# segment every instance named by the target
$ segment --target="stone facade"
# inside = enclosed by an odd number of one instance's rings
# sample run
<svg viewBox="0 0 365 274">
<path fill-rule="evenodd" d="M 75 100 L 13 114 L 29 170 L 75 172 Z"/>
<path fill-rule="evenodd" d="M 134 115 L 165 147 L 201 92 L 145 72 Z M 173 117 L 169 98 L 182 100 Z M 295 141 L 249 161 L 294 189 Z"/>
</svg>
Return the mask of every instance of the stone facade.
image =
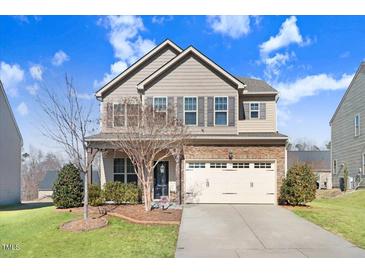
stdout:
<svg viewBox="0 0 365 274">
<path fill-rule="evenodd" d="M 212 160 L 216 159 L 223 160 L 229 160 L 229 154 L 233 155 L 232 161 L 237 160 L 276 160 L 277 172 L 277 193 L 279 197 L 282 181 L 285 175 L 286 167 L 286 155 L 285 151 L 286 149 L 285 145 L 243 145 L 221 146 L 216 146 L 189 146 L 184 149 L 184 155 L 185 161 L 194 160 Z"/>
</svg>

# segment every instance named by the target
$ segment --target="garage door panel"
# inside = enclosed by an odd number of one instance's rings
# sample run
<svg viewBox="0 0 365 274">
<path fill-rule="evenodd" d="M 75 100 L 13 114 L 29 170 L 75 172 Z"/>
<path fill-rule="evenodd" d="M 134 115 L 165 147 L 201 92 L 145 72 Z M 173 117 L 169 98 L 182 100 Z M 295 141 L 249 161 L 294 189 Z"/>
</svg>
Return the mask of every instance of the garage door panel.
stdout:
<svg viewBox="0 0 365 274">
<path fill-rule="evenodd" d="M 186 201 L 189 203 L 274 203 L 275 199 L 275 167 L 273 162 L 270 168 L 254 168 L 253 162 L 249 168 L 222 168 L 209 168 L 209 163 L 205 163 L 205 168 L 186 168 Z"/>
</svg>

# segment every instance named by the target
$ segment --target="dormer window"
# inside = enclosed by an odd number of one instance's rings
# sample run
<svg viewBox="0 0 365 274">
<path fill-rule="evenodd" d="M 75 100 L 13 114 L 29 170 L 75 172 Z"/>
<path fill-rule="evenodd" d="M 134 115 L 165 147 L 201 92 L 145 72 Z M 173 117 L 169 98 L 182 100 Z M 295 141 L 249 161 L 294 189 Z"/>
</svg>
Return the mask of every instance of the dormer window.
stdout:
<svg viewBox="0 0 365 274">
<path fill-rule="evenodd" d="M 359 136 L 360 134 L 360 114 L 356 114 L 354 118 L 355 133 L 355 137 Z"/>
<path fill-rule="evenodd" d="M 250 119 L 257 119 L 261 118 L 259 116 L 260 108 L 259 103 L 250 103 L 249 106 L 250 106 L 249 109 Z"/>
</svg>

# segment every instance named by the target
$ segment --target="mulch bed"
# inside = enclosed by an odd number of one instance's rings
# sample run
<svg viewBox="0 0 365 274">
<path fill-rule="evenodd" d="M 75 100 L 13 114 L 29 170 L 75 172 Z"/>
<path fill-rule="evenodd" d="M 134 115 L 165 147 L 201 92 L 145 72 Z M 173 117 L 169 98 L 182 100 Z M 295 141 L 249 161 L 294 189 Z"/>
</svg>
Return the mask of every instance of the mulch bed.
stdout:
<svg viewBox="0 0 365 274">
<path fill-rule="evenodd" d="M 85 221 L 84 219 L 73 220 L 69 222 L 65 223 L 60 226 L 61 229 L 68 231 L 75 232 L 88 231 L 100 228 L 107 226 L 108 222 L 106 218 L 102 217 L 96 217 L 94 218 L 89 218 Z"/>
<path fill-rule="evenodd" d="M 89 206 L 89 214 L 94 217 L 104 215 L 102 214 L 106 212 L 107 215 L 121 218 L 133 223 L 143 224 L 174 225 L 179 225 L 181 220 L 182 210 L 180 209 L 168 209 L 164 210 L 160 209 L 155 209 L 151 211 L 147 212 L 144 209 L 144 205 L 104 205 L 106 206 L 94 207 Z M 82 213 L 83 209 L 81 206 L 77 208 L 63 209 L 57 209 L 57 211 Z"/>
</svg>

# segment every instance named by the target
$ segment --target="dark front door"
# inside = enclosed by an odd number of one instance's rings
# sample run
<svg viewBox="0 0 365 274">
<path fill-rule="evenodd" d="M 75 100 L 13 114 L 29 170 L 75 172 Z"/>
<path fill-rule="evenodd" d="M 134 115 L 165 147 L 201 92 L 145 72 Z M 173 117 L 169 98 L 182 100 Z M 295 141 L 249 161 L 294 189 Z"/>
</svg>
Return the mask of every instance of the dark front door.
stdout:
<svg viewBox="0 0 365 274">
<path fill-rule="evenodd" d="M 160 161 L 156 166 L 154 170 L 154 199 L 160 199 L 161 196 L 168 196 L 168 161 Z"/>
</svg>

